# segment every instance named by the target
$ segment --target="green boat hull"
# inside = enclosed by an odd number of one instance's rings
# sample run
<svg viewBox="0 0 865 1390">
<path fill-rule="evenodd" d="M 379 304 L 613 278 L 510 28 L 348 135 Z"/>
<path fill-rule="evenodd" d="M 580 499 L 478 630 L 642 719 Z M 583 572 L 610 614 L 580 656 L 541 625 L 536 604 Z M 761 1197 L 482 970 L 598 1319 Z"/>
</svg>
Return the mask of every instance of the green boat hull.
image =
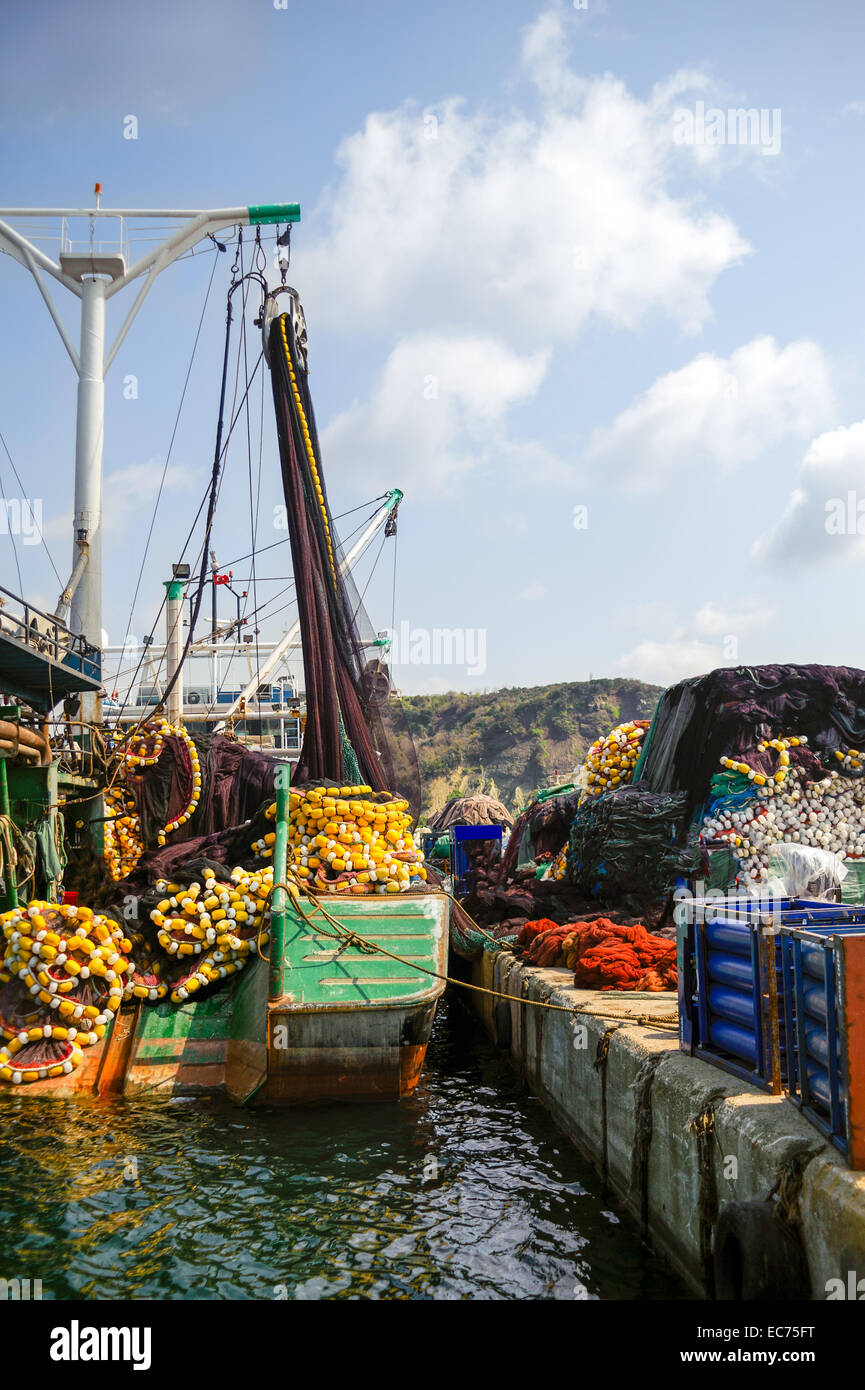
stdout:
<svg viewBox="0 0 865 1390">
<path fill-rule="evenodd" d="M 336 1100 L 350 1101 L 396 1099 L 409 1095 L 419 1080 L 436 1006 L 447 970 L 449 900 L 443 893 L 328 900 L 327 913 L 356 938 L 348 943 L 308 900 L 287 904 L 280 957 L 256 961 L 216 994 L 178 1006 L 166 1002 L 141 1009 L 124 1084 L 126 1094 L 161 1094 L 173 1097 L 223 1093 L 240 1103 L 280 1105 Z"/>
</svg>

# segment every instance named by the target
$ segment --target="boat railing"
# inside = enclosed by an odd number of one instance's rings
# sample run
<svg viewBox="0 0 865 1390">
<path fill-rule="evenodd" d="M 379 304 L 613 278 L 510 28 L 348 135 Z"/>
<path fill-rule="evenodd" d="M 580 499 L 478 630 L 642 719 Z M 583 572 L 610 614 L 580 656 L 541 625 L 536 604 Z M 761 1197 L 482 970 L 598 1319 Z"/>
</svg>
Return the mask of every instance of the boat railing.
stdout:
<svg viewBox="0 0 865 1390">
<path fill-rule="evenodd" d="M 67 665 L 93 680 L 101 681 L 101 654 L 99 649 L 87 642 L 83 636 L 74 633 L 55 615 L 47 613 L 0 585 L 0 635 L 7 636 L 58 663 Z"/>
<path fill-rule="evenodd" d="M 102 733 L 87 721 L 65 715 L 49 720 L 49 736 L 54 756 L 59 759 L 59 768 L 62 773 L 89 779 L 98 778 L 104 774 L 109 755 Z"/>
</svg>

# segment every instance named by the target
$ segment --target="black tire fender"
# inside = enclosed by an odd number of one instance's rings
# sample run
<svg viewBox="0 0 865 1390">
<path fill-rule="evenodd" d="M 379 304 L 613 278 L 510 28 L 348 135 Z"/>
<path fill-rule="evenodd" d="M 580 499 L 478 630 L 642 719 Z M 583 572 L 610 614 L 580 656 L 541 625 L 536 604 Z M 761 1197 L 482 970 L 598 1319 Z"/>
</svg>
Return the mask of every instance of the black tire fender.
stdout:
<svg viewBox="0 0 865 1390">
<path fill-rule="evenodd" d="M 728 1202 L 721 1211 L 715 1231 L 714 1252 L 715 1298 L 720 1301 L 754 1301 L 805 1300 L 811 1298 L 811 1287 L 806 1255 L 797 1233 L 777 1215 L 776 1203 L 770 1201 Z"/>
</svg>

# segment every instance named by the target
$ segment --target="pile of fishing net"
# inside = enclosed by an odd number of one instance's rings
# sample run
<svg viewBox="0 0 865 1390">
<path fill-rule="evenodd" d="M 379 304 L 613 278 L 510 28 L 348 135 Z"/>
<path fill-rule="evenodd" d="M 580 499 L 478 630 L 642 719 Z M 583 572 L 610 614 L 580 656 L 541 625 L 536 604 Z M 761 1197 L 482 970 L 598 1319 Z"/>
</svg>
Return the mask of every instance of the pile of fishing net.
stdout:
<svg viewBox="0 0 865 1390">
<path fill-rule="evenodd" d="M 581 804 L 576 810 L 571 828 L 568 852 L 568 873 L 571 883 L 588 896 L 610 900 L 629 893 L 640 900 L 655 901 L 664 897 L 672 887 L 684 853 L 676 842 L 688 799 L 685 793 L 653 793 L 638 783 L 617 788 L 604 796 Z"/>
<path fill-rule="evenodd" d="M 770 730 L 777 740 L 794 736 L 807 739 L 807 747 L 791 751 L 791 764 L 805 766 L 810 780 L 819 780 L 831 766 L 845 771 L 836 754 L 865 747 L 865 671 L 843 667 L 786 664 L 718 669 L 702 677 L 686 680 L 667 690 L 659 702 L 636 773 L 638 782 L 654 792 L 684 791 L 687 795 L 686 818 L 688 824 L 705 802 L 722 757 L 744 762 L 756 773 L 767 776 L 778 770 L 778 754 L 770 747 L 758 749 Z"/>
<path fill-rule="evenodd" d="M 329 503 L 308 377 L 308 358 L 301 305 L 292 291 L 294 311 L 275 317 L 269 329 L 267 350 L 276 416 L 283 488 L 300 629 L 307 716 L 295 779 L 299 783 L 333 777 L 343 783 L 367 783 L 378 791 L 399 786 L 415 815 L 420 810 L 420 780 L 416 753 L 403 707 L 392 685 L 383 651 L 344 556 Z M 396 532 L 396 516 L 392 514 L 385 535 Z"/>
<path fill-rule="evenodd" d="M 806 736 L 792 736 L 782 739 L 764 739 L 744 758 L 721 757 L 723 769 L 712 778 L 709 797 L 698 829 L 703 846 L 729 846 L 737 865 L 736 885 L 748 887 L 768 882 L 780 845 L 836 856 L 840 862 L 865 858 L 865 782 L 862 778 L 862 756 L 858 749 L 837 748 L 831 770 L 808 750 Z"/>
<path fill-rule="evenodd" d="M 312 892 L 355 895 L 392 894 L 424 887 L 427 876 L 421 852 L 414 846 L 408 802 L 387 792 L 374 792 L 365 784 L 345 785 L 320 781 L 291 789 L 289 800 L 289 835 L 288 874 Z M 268 832 L 253 843 L 252 849 L 263 857 L 272 857 L 276 832 Z M 265 812 L 269 820 L 276 820 L 275 802 Z"/>
<path fill-rule="evenodd" d="M 479 826 L 484 825 L 499 825 L 506 828 L 513 827 L 513 818 L 503 803 L 487 795 L 476 794 L 449 800 L 444 807 L 429 823 L 429 830 L 440 833 L 448 830 L 455 825 Z"/>
<path fill-rule="evenodd" d="M 160 999 L 170 991 L 171 1002 L 181 1003 L 206 986 L 217 984 L 241 970 L 270 939 L 265 924 L 274 882 L 272 865 L 255 872 L 236 866 L 227 878 L 217 877 L 217 869 L 206 865 L 199 878 L 183 884 L 159 880 L 154 888 L 163 895 L 150 912 L 150 919 L 156 928 L 158 945 L 171 962 L 171 969 L 150 948 L 133 975 L 132 995 L 150 1002 Z"/>
<path fill-rule="evenodd" d="M 0 1050 L 0 1078 L 15 1084 L 28 1083 L 68 1074 L 82 1063 L 82 1049 L 100 1041 L 129 988 L 132 944 L 117 922 L 86 907 L 34 900 L 0 915 L 4 944 L 0 978 L 0 1030 L 5 1041 Z"/>
<path fill-rule="evenodd" d="M 599 797 L 607 791 L 629 782 L 640 756 L 644 736 L 651 721 L 631 720 L 618 725 L 607 735 L 599 738 L 590 746 L 583 768 L 585 785 L 582 796 L 583 800 Z"/>
<path fill-rule="evenodd" d="M 194 741 L 182 725 L 175 725 L 160 717 L 155 717 L 125 733 L 117 733 L 112 742 L 114 764 L 105 793 L 106 806 L 114 815 L 106 820 L 104 830 L 104 858 L 111 877 L 117 882 L 134 869 L 145 849 L 138 793 L 142 783 L 142 771 L 157 765 L 169 746 L 169 740 L 179 747 L 172 749 L 174 757 L 181 755 L 188 784 L 184 797 L 184 804 L 156 832 L 157 844 L 165 846 L 167 834 L 172 834 L 193 817 L 201 797 L 202 781 L 199 754 Z"/>
<path fill-rule="evenodd" d="M 525 947 L 523 963 L 541 966 L 564 966 L 573 971 L 575 987 L 611 991 L 659 992 L 677 989 L 676 942 L 649 932 L 641 922 L 615 922 L 606 917 L 597 917 L 586 921 L 555 925 L 545 919 L 526 924 L 516 943 Z"/>
<path fill-rule="evenodd" d="M 533 801 L 515 821 L 502 861 L 501 882 L 505 883 L 512 879 L 522 864 L 536 861 L 545 855 L 556 855 L 567 842 L 573 815 L 580 801 L 580 792 L 575 789 Z"/>
<path fill-rule="evenodd" d="M 219 832 L 247 820 L 275 787 L 276 759 L 263 751 L 246 748 L 235 740 L 201 730 L 193 738 L 181 724 L 175 725 L 160 717 L 152 717 L 136 728 L 116 731 L 112 743 L 112 758 L 105 795 L 109 818 L 105 823 L 105 861 L 110 877 L 117 883 L 134 872 L 145 853 L 172 844 L 187 842 L 191 836 Z"/>
<path fill-rule="evenodd" d="M 452 916 L 451 945 L 458 955 L 470 960 L 513 942 L 526 921 L 546 917 L 558 922 L 572 921 L 592 906 L 587 895 L 579 891 L 557 872 L 550 872 L 550 865 L 565 862 L 570 826 L 579 801 L 579 792 L 571 788 L 534 802 L 517 819 L 504 853 L 499 860 L 492 856 L 488 864 L 479 869 L 472 887 L 463 899 L 467 911 L 485 931 L 461 930 Z"/>
</svg>

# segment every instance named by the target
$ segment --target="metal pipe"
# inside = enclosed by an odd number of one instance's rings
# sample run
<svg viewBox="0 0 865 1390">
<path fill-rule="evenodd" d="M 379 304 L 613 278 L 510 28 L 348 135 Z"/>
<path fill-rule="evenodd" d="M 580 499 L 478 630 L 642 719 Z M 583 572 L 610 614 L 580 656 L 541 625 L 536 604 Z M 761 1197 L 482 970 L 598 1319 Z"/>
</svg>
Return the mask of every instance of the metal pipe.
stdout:
<svg viewBox="0 0 865 1390">
<path fill-rule="evenodd" d="M 40 269 L 51 275 L 77 296 L 81 296 L 82 290 L 81 286 L 63 272 L 59 265 L 33 244 L 4 222 L 0 220 L 0 249 L 5 250 L 31 271 L 34 260 Z M 0 215 L 20 215 L 14 210 L 0 210 Z"/>
<path fill-rule="evenodd" d="M 75 594 L 89 559 L 89 544 L 85 541 L 78 541 L 79 553 L 78 558 L 67 586 L 60 597 L 56 613 L 56 617 L 65 624 L 67 619 L 72 600 Z"/>
<path fill-rule="evenodd" d="M 211 566 L 211 604 L 212 612 L 211 641 L 213 648 L 211 662 L 211 701 L 216 702 L 219 686 L 219 659 L 216 641 L 218 633 L 217 590 L 217 566 L 214 552 L 211 548 L 210 554 Z"/>
<path fill-rule="evenodd" d="M 126 219 L 145 218 L 188 219 L 203 217 L 213 220 L 222 219 L 223 225 L 228 222 L 249 224 L 252 214 L 256 221 L 265 219 L 259 215 L 266 212 L 270 221 L 299 221 L 299 209 L 297 204 L 288 203 L 263 207 L 249 206 L 217 210 L 139 209 L 124 209 L 96 207 L 87 209 L 57 208 L 0 208 L 0 217 L 36 217 Z"/>
<path fill-rule="evenodd" d="M 184 701 L 182 661 L 183 649 L 183 637 L 182 624 L 184 584 L 182 580 L 174 579 L 166 582 L 167 597 L 166 610 L 166 684 L 170 683 L 175 673 L 179 671 L 178 680 L 169 694 L 166 714 L 170 723 L 178 724 L 182 722 Z"/>
<path fill-rule="evenodd" d="M 281 999 L 285 992 L 286 974 L 285 954 L 287 921 L 287 897 L 285 887 L 287 859 L 288 831 L 289 789 L 281 783 L 288 780 L 281 774 L 281 769 L 276 769 L 279 780 L 276 795 L 276 808 L 275 839 L 273 860 L 274 888 L 271 900 L 270 987 L 270 1000 Z"/>
<path fill-rule="evenodd" d="M 0 737 L 0 753 L 10 756 L 19 756 L 31 761 L 35 761 L 41 763 L 40 751 L 27 745 L 19 745 L 7 739 Z M 5 757 L 3 760 L 5 766 Z"/>
<path fill-rule="evenodd" d="M 0 757 L 0 814 L 11 822 L 11 811 L 5 758 Z M 18 896 L 14 865 L 8 861 L 5 865 L 5 878 L 6 892 L 10 908 L 16 908 L 18 904 Z"/>
<path fill-rule="evenodd" d="M 42 736 L 37 732 L 12 721 L 0 719 L 0 737 L 14 744 L 19 743 L 42 753 L 45 745 Z"/>
<path fill-rule="evenodd" d="M 26 263 L 41 294 L 52 319 L 77 373 L 80 369 L 80 363 L 78 355 L 70 339 L 65 326 L 43 282 L 38 269 L 35 263 L 29 246 L 21 246 L 22 254 Z"/>
<path fill-rule="evenodd" d="M 104 383 L 103 368 L 105 325 L 105 282 L 99 278 L 82 281 L 81 329 L 75 464 L 75 491 L 73 533 L 73 571 L 80 557 L 80 541 L 86 538 L 90 557 L 81 577 L 71 616 L 72 627 L 97 649 L 102 646 L 102 538 L 101 529 L 104 417 Z M 85 721 L 101 723 L 101 701 L 98 695 L 86 693 L 82 697 L 82 713 Z"/>
</svg>

